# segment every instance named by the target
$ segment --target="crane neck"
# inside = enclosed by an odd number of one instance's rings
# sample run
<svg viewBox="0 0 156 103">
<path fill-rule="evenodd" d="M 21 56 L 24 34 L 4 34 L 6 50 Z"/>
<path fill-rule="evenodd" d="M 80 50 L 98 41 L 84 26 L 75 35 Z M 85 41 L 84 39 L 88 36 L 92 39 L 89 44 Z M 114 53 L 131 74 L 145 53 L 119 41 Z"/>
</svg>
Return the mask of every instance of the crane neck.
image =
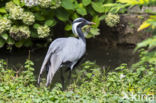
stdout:
<svg viewBox="0 0 156 103">
<path fill-rule="evenodd" d="M 79 37 L 80 41 L 81 39 L 86 45 L 86 40 L 84 34 L 79 26 L 77 29 L 77 33 Z"/>
</svg>

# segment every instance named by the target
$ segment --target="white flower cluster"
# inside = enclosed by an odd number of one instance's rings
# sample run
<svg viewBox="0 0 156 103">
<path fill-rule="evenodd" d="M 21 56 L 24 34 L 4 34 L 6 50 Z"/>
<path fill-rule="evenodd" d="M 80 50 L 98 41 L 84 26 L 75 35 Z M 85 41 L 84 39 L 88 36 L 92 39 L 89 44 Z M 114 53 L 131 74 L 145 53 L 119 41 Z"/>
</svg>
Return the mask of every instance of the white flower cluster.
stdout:
<svg viewBox="0 0 156 103">
<path fill-rule="evenodd" d="M 35 21 L 35 15 L 34 17 L 33 13 L 29 12 L 24 12 L 23 17 L 22 21 L 23 19 L 23 23 L 27 24 L 28 25 L 32 25 Z"/>
<path fill-rule="evenodd" d="M 0 21 L 0 34 L 4 32 L 5 30 L 9 30 L 11 26 L 11 20 L 10 20 L 6 18 L 1 18 Z"/>
<path fill-rule="evenodd" d="M 11 19 L 16 20 L 22 20 L 23 22 L 24 23 L 28 25 L 32 25 L 35 21 L 35 15 L 34 17 L 33 13 L 29 12 L 24 12 L 23 8 L 21 8 L 21 7 L 16 5 L 12 2 L 11 1 L 6 4 L 6 9 L 9 13 Z"/>
<path fill-rule="evenodd" d="M 11 19 L 17 20 L 21 20 L 22 19 L 23 11 L 24 11 L 22 7 L 21 9 L 21 7 L 16 5 L 12 2 L 11 1 L 7 3 L 6 4 L 6 10 L 8 10 L 9 14 Z"/>
<path fill-rule="evenodd" d="M 29 38 L 30 36 L 30 31 L 28 26 L 19 26 L 19 27 L 14 25 L 14 26 L 11 27 L 10 32 L 10 36 L 16 40 L 25 39 Z"/>
<path fill-rule="evenodd" d="M 51 0 L 38 0 L 39 5 L 44 8 L 47 8 L 51 6 Z"/>
<path fill-rule="evenodd" d="M 46 25 L 44 26 L 39 26 L 37 29 L 38 37 L 40 38 L 44 38 L 48 36 L 49 36 L 50 30 L 50 28 Z"/>
<path fill-rule="evenodd" d="M 115 26 L 120 22 L 120 18 L 119 15 L 117 15 L 109 13 L 106 17 L 105 20 L 106 24 L 110 27 L 114 27 Z"/>
<path fill-rule="evenodd" d="M 30 7 L 38 5 L 38 0 L 21 0 L 21 2 L 24 2 L 26 6 Z"/>
<path fill-rule="evenodd" d="M 15 6 L 17 6 L 11 1 L 9 2 L 7 2 L 5 6 L 5 8 L 7 11 L 11 11 L 9 10 L 14 7 Z"/>
</svg>

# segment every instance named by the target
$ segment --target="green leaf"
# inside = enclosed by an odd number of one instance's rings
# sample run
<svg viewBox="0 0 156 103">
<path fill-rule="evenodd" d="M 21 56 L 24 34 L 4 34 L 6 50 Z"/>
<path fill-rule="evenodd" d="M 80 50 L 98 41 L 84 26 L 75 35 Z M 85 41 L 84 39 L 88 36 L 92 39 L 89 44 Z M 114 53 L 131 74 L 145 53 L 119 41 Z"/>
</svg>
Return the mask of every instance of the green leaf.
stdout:
<svg viewBox="0 0 156 103">
<path fill-rule="evenodd" d="M 35 6 L 31 8 L 32 11 L 36 11 L 36 12 L 41 10 L 41 8 L 39 6 Z"/>
<path fill-rule="evenodd" d="M 76 8 L 77 13 L 83 16 L 87 15 L 87 11 L 86 10 L 81 3 L 80 5 L 79 3 L 77 10 Z"/>
<path fill-rule="evenodd" d="M 0 7 L 0 13 L 7 13 L 6 9 L 4 8 L 6 7 L 2 7 L 1 9 Z"/>
<path fill-rule="evenodd" d="M 89 78 L 91 78 L 92 77 L 92 73 L 88 73 L 85 75 Z"/>
<path fill-rule="evenodd" d="M 67 24 L 65 27 L 65 30 L 68 31 L 72 30 L 72 25 L 71 24 Z"/>
<path fill-rule="evenodd" d="M 31 31 L 31 37 L 34 38 L 38 38 L 38 35 L 36 31 Z"/>
<path fill-rule="evenodd" d="M 96 23 L 95 25 L 92 25 L 97 28 L 100 24 L 100 20 L 98 16 L 94 16 L 92 21 Z"/>
<path fill-rule="evenodd" d="M 7 41 L 7 44 L 12 45 L 16 42 L 10 37 L 9 37 Z"/>
<path fill-rule="evenodd" d="M 99 13 L 103 13 L 104 12 L 104 8 L 102 3 L 100 2 L 92 2 L 92 6 L 95 11 Z"/>
<path fill-rule="evenodd" d="M 13 1 L 15 4 L 20 6 L 20 0 L 13 0 Z"/>
<path fill-rule="evenodd" d="M 105 19 L 106 15 L 105 14 L 101 16 L 99 18 L 100 21 Z"/>
<path fill-rule="evenodd" d="M 51 20 L 46 20 L 45 25 L 49 26 L 50 27 L 54 26 L 56 23 L 57 22 L 53 19 L 49 19 Z"/>
<path fill-rule="evenodd" d="M 68 10 L 74 10 L 75 6 L 74 8 L 73 0 L 62 0 L 62 7 L 63 7 Z"/>
<path fill-rule="evenodd" d="M 99 33 L 99 29 L 97 28 L 91 28 L 91 30 L 90 31 L 92 35 L 93 33 L 93 37 L 94 36 L 101 34 Z"/>
<path fill-rule="evenodd" d="M 33 41 L 32 43 L 31 39 L 27 39 L 26 41 L 25 39 L 24 45 L 25 47 L 29 47 L 33 45 Z"/>
<path fill-rule="evenodd" d="M 84 6 L 88 6 L 91 2 L 91 0 L 82 0 L 82 2 Z"/>
<path fill-rule="evenodd" d="M 5 42 L 1 37 L 0 39 L 0 48 L 2 48 L 4 46 Z"/>
<path fill-rule="evenodd" d="M 34 13 L 36 20 L 40 21 L 44 21 L 45 19 L 46 18 L 39 13 Z"/>
<path fill-rule="evenodd" d="M 69 19 L 69 14 L 65 9 L 59 8 L 61 9 L 57 9 L 56 12 L 56 17 L 60 20 L 65 22 L 66 21 Z"/>
<path fill-rule="evenodd" d="M 72 17 L 73 20 L 79 17 L 80 16 L 76 13 L 74 13 Z"/>
<path fill-rule="evenodd" d="M 22 7 L 26 5 L 25 4 L 24 2 L 20 2 L 20 6 Z"/>
<path fill-rule="evenodd" d="M 90 5 L 87 9 L 88 12 L 89 10 L 89 14 L 92 16 L 98 15 L 97 14 L 96 12 Z"/>
<path fill-rule="evenodd" d="M 36 23 L 35 23 L 33 26 L 34 29 L 36 29 L 41 25 Z"/>
<path fill-rule="evenodd" d="M 22 47 L 24 42 L 22 41 L 24 40 L 21 40 L 17 42 L 16 41 L 15 46 L 18 48 Z"/>
<path fill-rule="evenodd" d="M 0 36 L 5 40 L 9 39 L 8 38 L 8 34 L 5 33 Z"/>
</svg>

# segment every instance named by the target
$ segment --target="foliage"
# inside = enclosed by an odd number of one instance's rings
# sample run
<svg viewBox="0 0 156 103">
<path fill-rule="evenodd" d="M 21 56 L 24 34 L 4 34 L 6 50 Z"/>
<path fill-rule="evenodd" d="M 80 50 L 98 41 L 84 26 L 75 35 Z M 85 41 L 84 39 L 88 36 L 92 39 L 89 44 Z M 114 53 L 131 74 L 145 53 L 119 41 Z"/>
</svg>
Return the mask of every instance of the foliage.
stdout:
<svg viewBox="0 0 156 103">
<path fill-rule="evenodd" d="M 119 17 L 116 13 L 123 13 L 127 10 L 126 8 L 130 6 L 130 7 L 136 5 L 152 5 L 153 2 L 154 4 L 154 0 L 118 0 L 118 1 L 114 3 L 113 0 L 97 0 L 93 1 L 89 0 L 79 0 L 81 1 L 73 0 L 5 0 L 7 1 L 2 0 L 1 2 L 2 2 L 0 6 L 0 21 L 1 21 L 5 22 L 4 18 L 7 20 L 9 24 L 7 28 L 5 28 L 6 23 L 0 24 L 0 47 L 4 47 L 4 44 L 8 44 L 9 46 L 16 45 L 14 46 L 19 47 L 23 46 L 29 42 L 26 41 L 31 41 L 35 39 L 44 39 L 48 42 L 49 37 L 52 38 L 53 34 L 57 35 L 59 33 L 53 29 L 61 25 L 61 29 L 63 27 L 66 31 L 64 35 L 72 35 L 71 30 L 71 22 L 76 18 L 81 16 L 91 20 L 92 21 L 96 22 L 96 25 L 92 27 L 94 28 L 89 29 L 86 37 L 89 38 L 94 37 L 99 34 L 99 30 L 98 28 L 102 20 L 105 20 L 106 24 L 111 27 L 115 26 L 119 21 Z M 15 27 L 27 27 L 30 32 L 30 36 L 27 37 L 22 40 L 26 42 L 20 42 L 20 38 L 19 40 L 17 40 L 11 36 L 10 32 L 10 28 Z M 7 38 L 4 39 L 1 35 L 6 35 L 7 33 Z M 146 23 L 146 28 L 150 25 Z M 17 43 L 21 45 L 22 46 L 16 46 Z M 43 32 L 40 31 L 44 28 Z M 152 20 L 148 20 L 149 23 Z"/>
<path fill-rule="evenodd" d="M 65 91 L 61 91 L 61 86 L 58 82 L 53 89 L 49 89 L 44 86 L 38 87 L 36 87 L 36 80 L 33 74 L 34 69 L 33 66 L 34 65 L 32 61 L 28 60 L 25 63 L 25 67 L 21 66 L 17 71 L 11 70 L 13 69 L 8 69 L 7 63 L 3 60 L 1 60 L 0 63 L 0 93 L 1 91 L 0 98 L 0 102 L 3 103 L 10 102 L 17 103 L 26 102 L 31 103 L 29 102 L 38 103 L 57 102 L 62 103 L 78 103 L 83 102 L 91 103 L 95 102 L 100 103 L 106 102 L 110 103 L 125 102 L 127 103 L 132 102 L 130 103 L 137 102 L 131 98 L 133 97 L 125 98 L 123 99 L 125 93 L 129 94 L 127 93 L 134 93 L 134 95 L 138 95 L 142 94 L 144 95 L 153 96 L 154 94 L 156 79 L 155 77 L 156 75 L 154 67 L 151 65 L 147 68 L 139 68 L 135 71 L 131 69 L 127 68 L 127 64 L 122 64 L 122 65 L 115 69 L 115 71 L 106 72 L 106 68 L 102 69 L 93 62 L 87 61 L 83 64 L 81 66 L 82 69 L 80 70 L 77 68 L 75 72 L 72 76 L 73 79 L 72 84 L 69 85 Z M 139 102 L 154 102 L 153 99 L 147 99 L 146 101 L 146 97 Z M 135 98 L 139 99 L 139 97 Z"/>
<path fill-rule="evenodd" d="M 23 43 L 25 44 L 27 40 L 32 41 L 34 37 L 36 40 L 37 38 L 41 39 L 46 38 L 45 40 L 50 39 L 47 37 L 51 37 L 53 35 L 48 35 L 51 33 L 57 35 L 54 31 L 54 28 L 58 25 L 56 24 L 62 25 L 63 24 L 64 29 L 69 32 L 65 32 L 69 35 L 71 35 L 71 23 L 75 18 L 83 16 L 87 19 L 89 18 L 93 21 L 97 23 L 97 25 L 90 29 L 88 34 L 87 36 L 88 38 L 93 37 L 97 35 L 99 35 L 99 31 L 98 27 L 100 23 L 101 20 L 104 20 L 105 13 L 109 12 L 108 6 L 108 8 L 103 6 L 103 4 L 111 3 L 114 1 L 112 0 L 101 0 L 97 1 L 85 0 L 80 0 L 79 2 L 76 0 L 6 0 L 8 1 L 1 0 L 2 4 L 0 6 L 0 21 L 4 21 L 4 17 L 8 21 L 10 21 L 8 27 L 9 25 L 9 29 L 4 29 L 5 24 L 0 25 L 0 27 L 4 27 L 0 29 L 0 35 L 2 35 L 7 34 L 8 38 L 6 39 L 5 40 L 2 36 L 0 41 L 2 45 L 0 47 L 3 47 L 5 43 L 6 44 L 11 45 L 9 46 L 14 45 L 18 47 L 24 46 Z M 27 27 L 30 33 L 30 35 L 25 38 L 24 39 L 25 42 L 20 42 L 20 39 L 15 39 L 10 32 L 10 28 L 14 28 L 15 27 Z M 22 46 L 17 46 L 16 43 L 17 43 Z M 10 44 L 10 38 L 12 42 Z"/>
<path fill-rule="evenodd" d="M 155 52 L 156 46 L 156 35 L 155 37 L 156 30 L 155 32 L 156 28 L 156 15 L 150 15 L 148 19 L 143 22 L 138 29 L 138 31 L 142 31 L 141 30 L 149 28 L 149 30 L 153 33 L 152 37 L 145 40 L 137 44 L 137 47 L 136 45 L 135 51 L 140 50 L 140 61 L 133 66 L 136 67 L 145 67 L 149 65 L 150 64 L 156 66 L 156 50 Z M 143 3 L 143 1 L 139 4 L 144 5 L 146 5 L 144 4 L 148 5 L 154 2 L 154 1 L 147 0 L 145 1 Z M 134 4 L 136 3 L 133 4 L 135 5 L 138 3 Z M 142 49 L 143 48 L 145 49 Z"/>
</svg>

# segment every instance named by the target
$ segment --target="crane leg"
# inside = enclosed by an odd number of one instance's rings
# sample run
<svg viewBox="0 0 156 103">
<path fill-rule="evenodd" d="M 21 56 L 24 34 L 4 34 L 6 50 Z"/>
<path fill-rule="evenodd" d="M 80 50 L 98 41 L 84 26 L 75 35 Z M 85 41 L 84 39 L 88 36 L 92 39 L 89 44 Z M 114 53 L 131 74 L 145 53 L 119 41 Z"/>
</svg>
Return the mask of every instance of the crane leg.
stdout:
<svg viewBox="0 0 156 103">
<path fill-rule="evenodd" d="M 64 77 L 62 67 L 61 69 L 61 74 L 60 74 L 62 86 L 62 90 L 64 90 L 65 86 L 64 88 Z"/>
<path fill-rule="evenodd" d="M 68 78 L 69 82 L 70 85 L 70 83 L 71 79 L 70 81 L 71 77 L 71 70 L 69 70 Z"/>
</svg>

